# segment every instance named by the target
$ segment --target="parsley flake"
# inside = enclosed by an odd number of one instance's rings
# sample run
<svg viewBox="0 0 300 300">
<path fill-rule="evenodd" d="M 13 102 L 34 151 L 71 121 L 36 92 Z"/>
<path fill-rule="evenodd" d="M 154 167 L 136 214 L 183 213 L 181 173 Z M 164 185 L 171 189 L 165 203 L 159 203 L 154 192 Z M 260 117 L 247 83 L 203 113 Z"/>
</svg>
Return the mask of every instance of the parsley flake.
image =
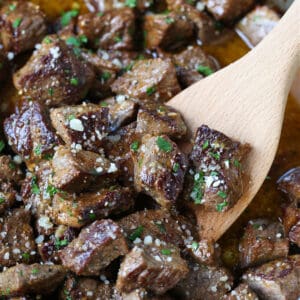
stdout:
<svg viewBox="0 0 300 300">
<path fill-rule="evenodd" d="M 216 205 L 216 209 L 218 212 L 222 212 L 224 208 L 228 205 L 228 202 L 226 201 L 223 202 Z"/>
<path fill-rule="evenodd" d="M 205 76 L 208 76 L 214 73 L 214 71 L 208 66 L 199 65 L 197 68 L 198 73 L 199 73 Z"/>
<path fill-rule="evenodd" d="M 63 247 L 68 245 L 69 241 L 68 243 L 68 240 L 64 239 L 62 240 L 56 239 L 55 242 L 55 246 L 57 250 L 58 250 Z"/>
<path fill-rule="evenodd" d="M 174 18 L 168 16 L 165 18 L 165 22 L 168 24 L 171 24 L 175 22 Z"/>
<path fill-rule="evenodd" d="M 154 223 L 158 228 L 161 233 L 166 233 L 166 229 L 164 225 L 161 221 L 154 221 Z"/>
<path fill-rule="evenodd" d="M 51 197 L 53 197 L 58 191 L 58 189 L 51 185 L 48 185 L 46 191 L 50 196 Z"/>
<path fill-rule="evenodd" d="M 217 195 L 222 198 L 225 199 L 229 196 L 223 191 L 218 191 Z"/>
<path fill-rule="evenodd" d="M 3 204 L 5 202 L 5 198 L 1 197 L 0 198 L 0 204 Z"/>
<path fill-rule="evenodd" d="M 5 146 L 5 145 L 4 141 L 0 140 L 0 153 L 4 150 Z"/>
<path fill-rule="evenodd" d="M 192 191 L 190 195 L 192 199 L 193 199 L 195 204 L 200 204 L 202 203 L 203 195 L 203 190 L 205 182 L 204 175 L 204 174 L 201 170 L 200 172 L 195 174 L 194 179 L 194 185 Z"/>
<path fill-rule="evenodd" d="M 191 247 L 192 245 L 192 249 L 195 251 L 197 251 L 199 247 L 199 243 L 195 241 L 193 241 Z"/>
<path fill-rule="evenodd" d="M 130 147 L 132 151 L 137 152 L 139 148 L 139 141 L 134 141 L 131 145 Z"/>
<path fill-rule="evenodd" d="M 41 155 L 41 146 L 39 143 L 34 149 L 34 154 L 37 156 Z"/>
<path fill-rule="evenodd" d="M 102 81 L 107 82 L 111 77 L 111 73 L 106 71 L 102 73 L 101 76 L 101 80 L 104 80 Z"/>
<path fill-rule="evenodd" d="M 207 140 L 205 140 L 202 146 L 203 151 L 204 150 L 208 148 L 209 146 L 209 141 Z"/>
<path fill-rule="evenodd" d="M 149 96 L 153 95 L 156 91 L 156 89 L 153 85 L 152 87 L 148 87 L 146 90 L 146 94 Z"/>
<path fill-rule="evenodd" d="M 177 173 L 180 167 L 179 163 L 174 163 L 173 165 L 173 169 L 172 167 L 174 173 Z"/>
<path fill-rule="evenodd" d="M 70 81 L 71 85 L 76 86 L 78 86 L 79 82 L 78 78 L 74 77 L 73 78 L 72 77 Z"/>
<path fill-rule="evenodd" d="M 21 25 L 22 21 L 22 18 L 18 18 L 12 23 L 12 26 L 15 30 L 17 28 Z"/>
<path fill-rule="evenodd" d="M 125 6 L 132 8 L 135 8 L 137 5 L 137 0 L 126 0 L 125 2 Z"/>
<path fill-rule="evenodd" d="M 66 12 L 62 15 L 61 20 L 61 25 L 64 27 L 70 24 L 70 23 L 72 19 L 73 18 L 77 17 L 79 13 L 79 11 L 77 10 L 71 10 Z"/>
<path fill-rule="evenodd" d="M 138 238 L 140 238 L 144 230 L 144 227 L 143 226 L 139 226 L 130 234 L 129 238 L 132 242 L 133 241 Z"/>
<path fill-rule="evenodd" d="M 156 143 L 158 147 L 158 148 L 164 152 L 168 153 L 172 151 L 173 149 L 172 144 L 168 141 L 162 137 L 158 137 Z"/>
<path fill-rule="evenodd" d="M 171 255 L 171 250 L 169 249 L 162 249 L 161 252 L 163 255 Z"/>
</svg>

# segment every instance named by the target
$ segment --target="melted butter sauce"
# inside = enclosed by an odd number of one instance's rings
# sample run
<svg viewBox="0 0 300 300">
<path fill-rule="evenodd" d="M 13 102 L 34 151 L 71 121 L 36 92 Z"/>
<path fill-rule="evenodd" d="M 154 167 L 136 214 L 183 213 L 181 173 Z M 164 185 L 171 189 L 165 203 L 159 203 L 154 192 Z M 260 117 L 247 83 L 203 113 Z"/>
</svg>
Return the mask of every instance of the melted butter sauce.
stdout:
<svg viewBox="0 0 300 300">
<path fill-rule="evenodd" d="M 290 97 L 288 103 L 281 140 L 277 155 L 268 178 L 251 204 L 237 221 L 227 232 L 220 241 L 222 257 L 225 264 L 231 269 L 236 270 L 238 262 L 238 243 L 239 239 L 243 233 L 243 228 L 250 219 L 264 217 L 275 219 L 279 218 L 281 214 L 281 205 L 284 201 L 284 197 L 277 191 L 276 184 L 277 179 L 286 171 L 291 168 L 300 165 L 300 102 Z M 217 58 L 222 66 L 226 66 L 246 54 L 250 50 L 247 46 L 237 35 L 233 35 L 230 39 L 217 46 L 204 47 L 205 51 Z M 76 8 L 80 8 L 82 12 L 87 11 L 82 1 L 34 0 L 31 1 L 39 4 L 50 20 L 58 16 L 64 11 Z M 18 96 L 10 81 L 5 86 L 1 88 L 0 99 L 2 116 L 12 112 L 13 108 L 17 102 Z"/>
</svg>

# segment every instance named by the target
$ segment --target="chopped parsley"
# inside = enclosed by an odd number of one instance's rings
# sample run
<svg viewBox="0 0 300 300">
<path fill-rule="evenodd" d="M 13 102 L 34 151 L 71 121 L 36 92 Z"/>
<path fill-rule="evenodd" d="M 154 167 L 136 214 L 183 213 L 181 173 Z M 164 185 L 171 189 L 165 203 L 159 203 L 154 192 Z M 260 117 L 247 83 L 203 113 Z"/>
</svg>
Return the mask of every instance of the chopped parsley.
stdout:
<svg viewBox="0 0 300 300">
<path fill-rule="evenodd" d="M 258 229 L 262 226 L 259 224 L 252 224 L 252 226 L 254 229 Z"/>
<path fill-rule="evenodd" d="M 45 37 L 43 41 L 44 43 L 48 44 L 52 43 L 52 39 L 51 41 L 50 37 Z"/>
<path fill-rule="evenodd" d="M 126 0 L 125 2 L 125 6 L 132 8 L 135 8 L 137 5 L 137 0 Z"/>
<path fill-rule="evenodd" d="M 220 160 L 220 154 L 219 153 L 209 152 L 209 155 L 216 160 Z"/>
<path fill-rule="evenodd" d="M 10 4 L 9 6 L 9 10 L 12 11 L 14 11 L 15 10 L 17 5 L 15 4 Z"/>
<path fill-rule="evenodd" d="M 215 72 L 208 66 L 199 65 L 197 68 L 198 73 L 203 74 L 201 75 L 208 76 L 210 75 Z"/>
<path fill-rule="evenodd" d="M 168 16 L 165 18 L 165 22 L 168 24 L 171 24 L 175 22 L 174 18 Z"/>
<path fill-rule="evenodd" d="M 173 165 L 173 169 L 172 167 L 174 173 L 177 173 L 180 167 L 179 163 L 174 163 Z"/>
<path fill-rule="evenodd" d="M 236 159 L 234 159 L 233 163 L 236 168 L 240 168 L 241 167 L 241 163 Z"/>
<path fill-rule="evenodd" d="M 38 195 L 40 194 L 40 190 L 38 184 L 37 185 L 37 180 L 36 176 L 33 176 L 31 182 L 31 191 L 33 194 Z"/>
<path fill-rule="evenodd" d="M 68 243 L 68 240 L 64 239 L 62 240 L 56 239 L 55 242 L 55 246 L 57 250 L 58 250 L 63 247 L 68 245 L 69 241 Z"/>
<path fill-rule="evenodd" d="M 192 199 L 193 199 L 195 204 L 200 204 L 202 203 L 203 195 L 203 188 L 205 183 L 204 174 L 201 170 L 200 172 L 196 173 L 194 177 L 194 185 L 192 191 L 190 195 Z"/>
<path fill-rule="evenodd" d="M 122 37 L 118 36 L 117 35 L 114 39 L 115 43 L 116 41 L 117 43 L 122 42 Z"/>
<path fill-rule="evenodd" d="M 4 150 L 5 146 L 5 145 L 4 141 L 0 140 L 0 152 L 2 152 Z"/>
<path fill-rule="evenodd" d="M 38 274 L 39 272 L 40 271 L 36 268 L 32 269 L 32 272 L 30 272 L 34 275 Z"/>
<path fill-rule="evenodd" d="M 99 12 L 98 11 L 97 16 L 102 17 L 104 14 L 104 12 Z"/>
<path fill-rule="evenodd" d="M 72 77 L 70 81 L 71 85 L 76 86 L 78 86 L 79 82 L 78 78 L 74 77 L 73 78 Z"/>
<path fill-rule="evenodd" d="M 66 40 L 66 44 L 74 47 L 81 47 L 83 43 L 84 44 L 88 42 L 88 41 L 87 37 L 84 35 L 82 35 L 78 37 L 72 36 L 68 37 Z"/>
<path fill-rule="evenodd" d="M 209 141 L 207 140 L 205 140 L 202 146 L 203 151 L 204 150 L 208 148 L 209 146 Z"/>
<path fill-rule="evenodd" d="M 193 241 L 191 247 L 192 245 L 192 249 L 195 251 L 197 251 L 199 247 L 199 243 L 195 241 Z"/>
<path fill-rule="evenodd" d="M 105 81 L 104 82 L 108 81 L 111 77 L 111 73 L 106 71 L 102 73 L 101 76 L 101 80 Z"/>
<path fill-rule="evenodd" d="M 73 114 L 72 114 L 68 116 L 68 120 L 70 121 L 76 119 L 75 115 Z"/>
<path fill-rule="evenodd" d="M 30 254 L 28 253 L 24 253 L 23 252 L 22 257 L 25 261 L 29 261 L 30 257 Z"/>
<path fill-rule="evenodd" d="M 225 199 L 229 196 L 223 191 L 218 191 L 217 195 L 222 198 Z"/>
<path fill-rule="evenodd" d="M 140 238 L 144 230 L 144 227 L 143 226 L 139 226 L 130 234 L 129 238 L 132 242 L 133 241 L 138 238 Z"/>
<path fill-rule="evenodd" d="M 77 10 L 71 10 L 66 12 L 62 15 L 61 20 L 61 25 L 64 27 L 70 24 L 70 23 L 72 19 L 73 18 L 77 17 L 79 13 L 79 11 Z"/>
<path fill-rule="evenodd" d="M 51 96 L 53 96 L 54 92 L 54 89 L 52 87 L 48 89 L 48 94 Z"/>
<path fill-rule="evenodd" d="M 1 197 L 0 198 L 0 204 L 3 204 L 5 202 L 5 198 Z"/>
<path fill-rule="evenodd" d="M 154 221 L 154 223 L 158 228 L 161 233 L 166 233 L 166 229 L 164 225 L 161 221 Z"/>
<path fill-rule="evenodd" d="M 228 205 L 228 202 L 226 201 L 223 202 L 216 205 L 216 209 L 218 212 L 222 212 L 224 208 Z"/>
<path fill-rule="evenodd" d="M 153 95 L 156 91 L 156 87 L 152 86 L 153 87 L 148 87 L 146 90 L 146 94 L 149 96 Z"/>
<path fill-rule="evenodd" d="M 94 213 L 89 213 L 89 219 L 91 220 L 95 220 L 96 218 L 96 214 Z"/>
<path fill-rule="evenodd" d="M 100 106 L 103 107 L 108 107 L 108 103 L 104 101 L 100 103 Z"/>
<path fill-rule="evenodd" d="M 48 185 L 46 191 L 50 196 L 51 197 L 53 197 L 58 191 L 58 189 L 51 185 Z"/>
<path fill-rule="evenodd" d="M 34 149 L 34 154 L 37 156 L 41 155 L 41 146 L 39 143 Z"/>
<path fill-rule="evenodd" d="M 16 20 L 12 23 L 12 27 L 15 29 L 18 28 L 21 24 L 22 22 L 22 18 L 19 18 L 15 19 Z"/>
<path fill-rule="evenodd" d="M 10 163 L 9 161 L 9 168 L 12 170 L 14 170 L 16 167 L 15 163 L 11 161 Z"/>
<path fill-rule="evenodd" d="M 131 145 L 130 147 L 132 151 L 133 150 L 135 152 L 137 152 L 139 148 L 139 141 L 134 141 Z"/>
<path fill-rule="evenodd" d="M 171 250 L 169 249 L 162 249 L 161 252 L 163 255 L 171 255 Z"/>
<path fill-rule="evenodd" d="M 159 149 L 163 151 L 164 152 L 168 153 L 172 151 L 173 149 L 172 144 L 168 141 L 162 137 L 158 137 L 156 141 L 156 143 Z"/>
</svg>

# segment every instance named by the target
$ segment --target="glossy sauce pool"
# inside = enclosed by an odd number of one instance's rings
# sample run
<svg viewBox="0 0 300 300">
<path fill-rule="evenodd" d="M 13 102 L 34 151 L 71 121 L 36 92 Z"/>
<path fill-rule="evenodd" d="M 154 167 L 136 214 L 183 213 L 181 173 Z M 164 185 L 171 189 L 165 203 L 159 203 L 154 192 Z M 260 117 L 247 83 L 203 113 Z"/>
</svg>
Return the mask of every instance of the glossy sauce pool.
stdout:
<svg viewBox="0 0 300 300">
<path fill-rule="evenodd" d="M 291 168 L 300 165 L 300 98 L 298 103 L 294 98 L 290 97 L 288 103 L 281 140 L 277 155 L 275 161 L 269 174 L 258 194 L 250 205 L 243 214 L 219 241 L 223 260 L 226 266 L 234 270 L 238 271 L 238 243 L 239 239 L 243 233 L 243 226 L 251 219 L 261 217 L 266 217 L 274 219 L 279 218 L 281 211 L 280 207 L 285 198 L 277 191 L 276 184 L 277 179 L 286 171 Z M 243 41 L 235 34 L 231 39 L 218 46 L 213 46 L 205 47 L 204 50 L 218 59 L 222 66 L 225 66 L 236 60 L 245 54 L 249 49 Z M 86 11 L 81 1 L 41 0 L 31 0 L 40 5 L 47 15 L 51 19 L 59 15 L 63 11 L 80 7 L 82 11 Z M 1 111 L 2 117 L 11 112 L 18 97 L 10 82 L 1 87 L 0 95 Z"/>
</svg>

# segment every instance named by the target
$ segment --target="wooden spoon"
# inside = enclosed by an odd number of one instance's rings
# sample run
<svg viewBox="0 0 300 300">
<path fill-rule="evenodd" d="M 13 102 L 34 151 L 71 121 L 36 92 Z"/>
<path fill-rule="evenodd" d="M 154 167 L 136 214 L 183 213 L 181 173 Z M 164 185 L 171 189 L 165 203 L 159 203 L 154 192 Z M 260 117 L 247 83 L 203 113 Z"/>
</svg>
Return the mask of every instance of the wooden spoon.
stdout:
<svg viewBox="0 0 300 300">
<path fill-rule="evenodd" d="M 252 148 L 245 171 L 250 175 L 251 179 L 243 196 L 233 208 L 224 213 L 216 212 L 210 213 L 204 212 L 200 205 L 196 212 L 201 238 L 217 240 L 241 214 L 252 200 L 265 180 L 274 159 L 279 142 L 288 94 L 295 75 L 300 63 L 300 0 L 296 0 L 271 33 L 255 48 L 241 59 L 218 72 L 196 83 L 173 98 L 168 104 L 181 112 L 189 127 L 194 133 L 201 124 L 206 124 L 210 127 L 220 131 L 232 138 L 242 142 L 248 142 Z"/>
</svg>

